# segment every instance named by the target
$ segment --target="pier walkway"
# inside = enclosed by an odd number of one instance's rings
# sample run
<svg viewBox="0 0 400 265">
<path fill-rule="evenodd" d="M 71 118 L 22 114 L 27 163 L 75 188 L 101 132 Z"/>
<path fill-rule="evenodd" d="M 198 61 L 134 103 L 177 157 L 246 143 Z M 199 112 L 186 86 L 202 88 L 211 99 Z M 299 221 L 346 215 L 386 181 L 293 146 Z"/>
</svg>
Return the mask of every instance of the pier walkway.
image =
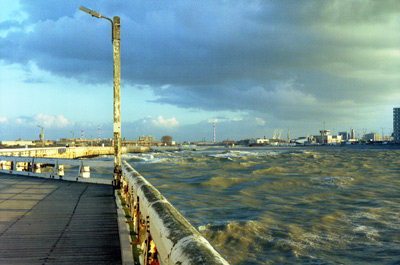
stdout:
<svg viewBox="0 0 400 265">
<path fill-rule="evenodd" d="M 112 186 L 54 180 L 11 175 L 0 173 L 0 264 L 121 264 L 121 252 L 117 220 L 117 211 Z"/>
</svg>

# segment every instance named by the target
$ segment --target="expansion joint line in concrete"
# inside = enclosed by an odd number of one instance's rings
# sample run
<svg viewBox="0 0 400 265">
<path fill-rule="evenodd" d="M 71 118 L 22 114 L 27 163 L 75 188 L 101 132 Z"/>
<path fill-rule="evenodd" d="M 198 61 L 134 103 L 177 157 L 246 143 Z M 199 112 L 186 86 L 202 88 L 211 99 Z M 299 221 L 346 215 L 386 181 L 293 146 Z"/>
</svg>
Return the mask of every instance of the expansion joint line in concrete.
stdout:
<svg viewBox="0 0 400 265">
<path fill-rule="evenodd" d="M 16 193 L 9 197 L 5 199 L 0 201 L 0 205 L 1 204 L 25 192 L 30 189 L 36 188 L 36 186 L 34 187 L 30 187 L 23 190 L 17 193 Z M 17 185 L 25 181 L 20 181 L 11 185 L 8 186 L 11 186 Z M 48 181 L 49 180 L 45 180 L 39 184 L 39 186 L 44 184 L 44 183 Z"/>
<path fill-rule="evenodd" d="M 38 205 L 48 197 L 54 193 L 56 191 L 62 187 L 63 186 L 59 186 L 50 193 L 48 194 L 40 200 L 27 211 L 21 216 L 8 226 L 4 231 L 0 233 L 0 237 L 2 236 L 9 230 L 17 223 L 22 219 Z M 47 181 L 43 182 L 40 185 L 44 184 Z"/>
<path fill-rule="evenodd" d="M 47 264 L 46 263 L 49 259 L 51 254 L 55 249 L 57 245 L 61 239 L 64 235 L 70 224 L 74 216 L 79 203 L 83 194 L 85 193 L 89 186 L 87 184 L 86 186 L 83 190 L 79 196 L 75 206 L 71 214 L 67 223 L 52 247 L 44 260 L 43 265 Z"/>
<path fill-rule="evenodd" d="M 0 188 L 0 193 L 3 189 L 4 190 L 10 189 L 9 188 L 20 184 L 21 183 L 22 183 L 26 180 L 21 180 L 17 181 L 13 183 L 7 184 L 8 185 L 2 188 Z M 4 178 L 7 179 L 9 178 Z"/>
</svg>

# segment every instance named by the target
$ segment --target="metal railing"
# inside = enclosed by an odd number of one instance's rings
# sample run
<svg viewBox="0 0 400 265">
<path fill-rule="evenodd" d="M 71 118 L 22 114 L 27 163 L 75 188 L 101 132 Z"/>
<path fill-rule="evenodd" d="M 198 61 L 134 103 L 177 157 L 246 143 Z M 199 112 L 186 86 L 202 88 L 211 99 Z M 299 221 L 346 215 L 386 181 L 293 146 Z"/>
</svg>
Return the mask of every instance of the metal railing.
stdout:
<svg viewBox="0 0 400 265">
<path fill-rule="evenodd" d="M 141 265 L 156 264 L 166 265 L 175 264 L 229 264 L 210 244 L 164 197 L 161 193 L 124 160 L 122 166 L 121 193 L 124 197 L 132 217 L 134 230 L 138 238 L 137 242 L 132 243 L 141 246 Z M 90 159 L 84 159 L 78 160 L 70 159 L 26 157 L 0 156 L 0 173 L 29 176 L 44 178 L 91 183 L 113 185 L 113 179 L 110 172 L 110 178 L 90 178 L 90 167 L 107 167 L 112 173 L 113 161 L 106 161 Z M 65 166 L 71 166 L 75 170 L 66 170 Z"/>
<path fill-rule="evenodd" d="M 13 156 L 34 157 L 57 158 L 63 158 L 72 159 L 89 157 L 93 157 L 103 155 L 114 155 L 114 147 L 110 146 L 101 147 L 99 146 L 89 146 L 87 147 L 58 147 L 36 148 L 22 148 L 4 149 L 0 149 L 0 156 Z M 121 148 L 121 153 L 139 153 L 144 152 L 149 150 L 149 147 L 137 146 L 125 146 Z"/>
<path fill-rule="evenodd" d="M 0 156 L 0 173 L 4 173 L 17 175 L 30 176 L 53 179 L 60 179 L 70 181 L 76 181 L 88 183 L 103 184 L 112 185 L 113 183 L 112 174 L 110 179 L 104 178 L 90 178 L 90 167 L 103 168 L 113 168 L 113 161 L 109 161 L 82 159 L 78 160 L 74 159 L 44 158 L 32 157 Z M 75 166 L 75 170 L 67 170 L 65 166 Z"/>
<path fill-rule="evenodd" d="M 139 244 L 142 251 L 142 265 L 153 264 L 157 264 L 157 262 L 162 265 L 173 264 L 229 264 L 210 244 L 164 197 L 161 193 L 125 161 L 123 160 L 121 185 L 123 185 L 121 194 L 123 194 L 133 220 L 134 228 L 135 232 L 138 236 L 138 241 L 133 243 Z"/>
</svg>

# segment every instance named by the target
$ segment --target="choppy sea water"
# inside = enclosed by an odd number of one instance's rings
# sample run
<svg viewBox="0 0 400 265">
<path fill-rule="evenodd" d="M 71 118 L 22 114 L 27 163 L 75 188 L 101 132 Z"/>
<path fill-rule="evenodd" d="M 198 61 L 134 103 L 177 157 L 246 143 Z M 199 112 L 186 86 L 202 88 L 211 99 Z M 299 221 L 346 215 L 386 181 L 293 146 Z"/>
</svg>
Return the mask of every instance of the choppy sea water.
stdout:
<svg viewBox="0 0 400 265">
<path fill-rule="evenodd" d="M 400 264 L 400 149 L 362 149 L 343 147 L 296 147 L 292 148 L 258 148 L 224 149 L 162 153 L 129 154 L 122 157 L 154 185 L 232 264 Z"/>
</svg>

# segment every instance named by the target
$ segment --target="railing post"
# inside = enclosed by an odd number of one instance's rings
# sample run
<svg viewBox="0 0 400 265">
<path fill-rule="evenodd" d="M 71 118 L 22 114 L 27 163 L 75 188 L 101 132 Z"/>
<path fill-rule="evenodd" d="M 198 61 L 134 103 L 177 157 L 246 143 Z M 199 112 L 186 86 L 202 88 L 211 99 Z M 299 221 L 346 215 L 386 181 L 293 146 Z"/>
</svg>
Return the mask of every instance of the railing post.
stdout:
<svg viewBox="0 0 400 265">
<path fill-rule="evenodd" d="M 34 163 L 33 170 L 34 173 L 41 173 L 41 164 L 39 163 Z"/>
<path fill-rule="evenodd" d="M 62 176 L 64 176 L 64 165 L 58 165 L 57 175 Z"/>
</svg>

